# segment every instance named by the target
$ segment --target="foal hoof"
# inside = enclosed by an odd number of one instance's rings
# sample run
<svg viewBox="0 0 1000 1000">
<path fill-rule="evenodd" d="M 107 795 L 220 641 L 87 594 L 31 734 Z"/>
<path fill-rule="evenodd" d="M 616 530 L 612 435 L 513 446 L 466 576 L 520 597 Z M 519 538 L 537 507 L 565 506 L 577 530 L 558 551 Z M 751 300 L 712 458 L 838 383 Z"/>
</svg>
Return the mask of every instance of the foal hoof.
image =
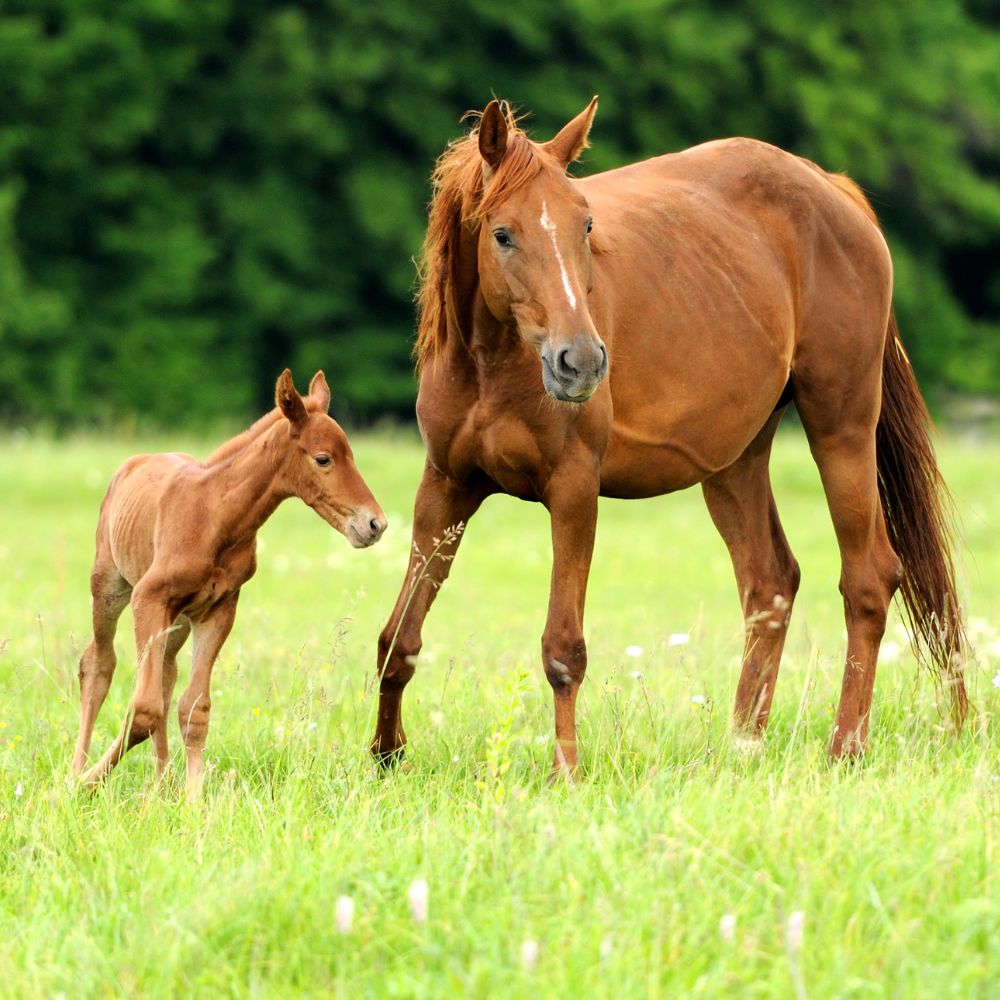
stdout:
<svg viewBox="0 0 1000 1000">
<path fill-rule="evenodd" d="M 735 734 L 732 739 L 732 746 L 737 756 L 743 760 L 747 760 L 759 757 L 763 755 L 763 740 L 761 736 L 744 734 Z"/>
</svg>

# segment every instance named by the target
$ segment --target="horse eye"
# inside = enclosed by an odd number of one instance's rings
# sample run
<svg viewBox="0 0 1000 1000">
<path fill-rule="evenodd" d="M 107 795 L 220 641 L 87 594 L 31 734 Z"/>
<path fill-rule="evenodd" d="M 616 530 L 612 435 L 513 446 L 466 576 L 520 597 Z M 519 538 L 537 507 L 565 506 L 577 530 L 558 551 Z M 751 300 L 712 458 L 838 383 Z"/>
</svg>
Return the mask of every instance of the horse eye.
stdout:
<svg viewBox="0 0 1000 1000">
<path fill-rule="evenodd" d="M 325 454 L 321 454 L 314 457 L 315 463 L 321 467 L 327 467 L 332 464 L 332 460 L 330 456 Z"/>
<path fill-rule="evenodd" d="M 592 218 L 588 218 L 586 223 L 585 232 L 588 237 L 591 233 L 593 228 L 593 222 Z"/>
<path fill-rule="evenodd" d="M 506 229 L 501 228 L 494 231 L 494 237 L 497 244 L 502 247 L 509 247 L 513 246 L 513 238 L 510 232 Z"/>
</svg>

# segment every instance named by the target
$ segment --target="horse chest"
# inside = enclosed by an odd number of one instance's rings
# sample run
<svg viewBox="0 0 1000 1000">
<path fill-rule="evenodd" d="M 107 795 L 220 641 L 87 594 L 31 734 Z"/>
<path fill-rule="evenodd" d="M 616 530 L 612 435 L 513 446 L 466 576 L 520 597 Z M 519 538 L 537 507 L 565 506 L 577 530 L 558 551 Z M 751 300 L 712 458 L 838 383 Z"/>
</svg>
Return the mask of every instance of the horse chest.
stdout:
<svg viewBox="0 0 1000 1000">
<path fill-rule="evenodd" d="M 554 463 L 544 452 L 538 436 L 532 433 L 526 425 L 515 416 L 485 413 L 477 424 L 474 442 L 479 467 L 507 493 L 521 499 L 536 500 L 541 498 Z"/>
</svg>

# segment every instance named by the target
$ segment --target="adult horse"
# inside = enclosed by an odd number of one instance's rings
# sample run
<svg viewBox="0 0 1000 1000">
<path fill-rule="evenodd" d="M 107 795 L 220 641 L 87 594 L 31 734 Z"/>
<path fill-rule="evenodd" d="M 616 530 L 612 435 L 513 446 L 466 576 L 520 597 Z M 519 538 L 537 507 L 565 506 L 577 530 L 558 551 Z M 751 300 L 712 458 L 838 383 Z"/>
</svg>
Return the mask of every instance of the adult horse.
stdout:
<svg viewBox="0 0 1000 1000">
<path fill-rule="evenodd" d="M 928 437 L 926 412 L 891 313 L 892 264 L 872 208 L 854 182 L 765 143 L 739 138 L 713 142 L 582 179 L 567 177 L 567 169 L 586 145 L 597 99 L 547 143 L 529 141 L 505 105 L 492 100 L 469 135 L 448 147 L 437 164 L 422 263 L 417 359 L 420 382 L 417 415 L 428 457 L 415 502 L 411 567 L 379 643 L 380 704 L 372 751 L 383 762 L 399 754 L 406 741 L 400 714 L 403 689 L 414 673 L 424 618 L 451 565 L 462 532 L 445 530 L 468 520 L 488 495 L 500 492 L 543 503 L 551 514 L 553 566 L 541 658 L 555 697 L 555 769 L 577 767 L 575 704 L 587 663 L 582 621 L 599 497 L 647 498 L 700 484 L 711 516 L 730 551 L 746 623 L 746 644 L 734 711 L 736 728 L 754 738 L 766 727 L 799 571 L 777 515 L 767 469 L 772 440 L 785 408 L 794 401 L 820 473 L 840 550 L 848 646 L 842 692 L 828 751 L 833 758 L 861 753 L 866 744 L 877 657 L 890 600 L 898 588 L 922 653 L 950 687 L 958 723 L 968 708 L 961 670 L 965 642 L 941 497 L 943 486 Z"/>
</svg>

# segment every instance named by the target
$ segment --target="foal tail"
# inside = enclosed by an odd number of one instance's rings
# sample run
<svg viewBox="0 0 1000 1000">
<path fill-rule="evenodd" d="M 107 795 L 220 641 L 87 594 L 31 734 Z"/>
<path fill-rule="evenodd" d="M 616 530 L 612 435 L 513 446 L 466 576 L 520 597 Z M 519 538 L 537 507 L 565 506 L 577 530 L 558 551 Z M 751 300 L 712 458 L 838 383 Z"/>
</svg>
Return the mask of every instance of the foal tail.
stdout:
<svg viewBox="0 0 1000 1000">
<path fill-rule="evenodd" d="M 930 664 L 951 690 L 955 726 L 961 726 L 969 708 L 963 677 L 963 663 L 969 650 L 958 597 L 951 551 L 953 513 L 949 494 L 937 465 L 929 434 L 930 418 L 899 336 L 895 316 L 890 314 L 883 364 L 882 401 L 876 432 L 876 455 L 879 493 L 889 538 L 903 566 L 899 590 L 917 656 Z"/>
</svg>

